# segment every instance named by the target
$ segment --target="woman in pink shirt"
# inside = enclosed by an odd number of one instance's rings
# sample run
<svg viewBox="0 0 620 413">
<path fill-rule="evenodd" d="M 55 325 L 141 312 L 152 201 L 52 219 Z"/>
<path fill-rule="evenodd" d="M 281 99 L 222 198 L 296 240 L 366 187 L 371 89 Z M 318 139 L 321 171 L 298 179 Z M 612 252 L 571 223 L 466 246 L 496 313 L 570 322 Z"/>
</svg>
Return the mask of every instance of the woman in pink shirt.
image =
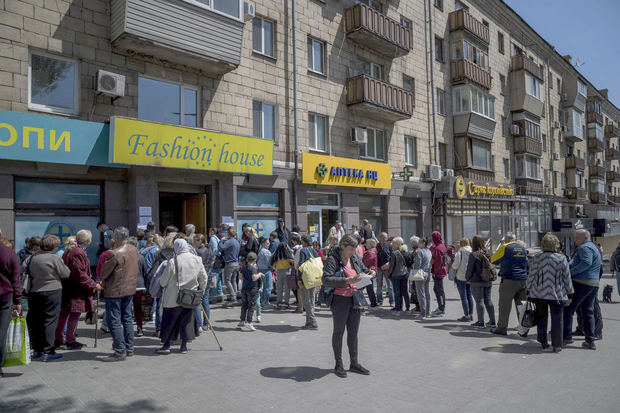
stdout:
<svg viewBox="0 0 620 413">
<path fill-rule="evenodd" d="M 355 305 L 354 295 L 357 291 L 355 283 L 359 281 L 362 273 L 375 273 L 365 266 L 362 261 L 355 253 L 358 243 L 352 235 L 344 235 L 327 260 L 324 268 L 323 283 L 327 297 L 326 301 L 332 310 L 333 323 L 332 345 L 336 363 L 334 373 L 340 377 L 346 377 L 347 373 L 344 368 L 342 358 L 342 344 L 345 328 L 347 332 L 347 342 L 350 358 L 350 372 L 366 375 L 371 373 L 358 363 L 358 333 L 362 309 Z"/>
</svg>

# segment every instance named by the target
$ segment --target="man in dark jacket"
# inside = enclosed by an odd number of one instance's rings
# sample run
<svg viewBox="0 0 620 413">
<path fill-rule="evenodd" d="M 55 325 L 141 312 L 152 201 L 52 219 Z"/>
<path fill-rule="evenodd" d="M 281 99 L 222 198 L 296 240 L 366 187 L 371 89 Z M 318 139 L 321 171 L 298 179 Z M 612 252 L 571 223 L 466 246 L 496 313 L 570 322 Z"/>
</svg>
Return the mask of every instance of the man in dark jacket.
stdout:
<svg viewBox="0 0 620 413">
<path fill-rule="evenodd" d="M 290 235 L 290 230 L 286 228 L 286 226 L 283 218 L 278 218 L 278 227 L 276 230 L 276 232 L 278 236 L 279 241 L 288 244 Z"/>
<path fill-rule="evenodd" d="M 509 232 L 505 234 L 503 243 L 491 257 L 491 263 L 500 266 L 500 274 L 502 278 L 499 290 L 499 312 L 497 328 L 491 330 L 491 333 L 501 335 L 507 335 L 507 330 L 511 307 L 513 300 L 517 311 L 517 316 L 519 317 L 518 310 L 522 305 L 521 303 L 526 300 L 526 281 L 528 272 L 527 249 L 515 241 L 515 235 Z"/>
<path fill-rule="evenodd" d="M 366 240 L 372 238 L 372 230 L 369 225 L 369 221 L 367 219 L 363 219 L 362 222 L 362 227 L 359 231 L 359 234 L 362 239 L 362 244 L 365 244 Z"/>
<path fill-rule="evenodd" d="M 391 247 L 388 241 L 388 233 L 382 232 L 379 237 L 379 245 L 377 245 L 377 264 L 378 266 L 376 279 L 377 287 L 377 292 L 376 294 L 378 307 L 383 305 L 383 283 L 385 278 L 388 289 L 390 306 L 394 303 L 393 287 L 391 281 L 388 279 L 389 263 L 391 255 Z"/>
<path fill-rule="evenodd" d="M 2 367 L 6 350 L 5 346 L 7 333 L 12 314 L 15 316 L 22 314 L 21 295 L 20 268 L 18 258 L 14 251 L 2 243 L 0 238 L 0 378 L 3 374 Z"/>
</svg>

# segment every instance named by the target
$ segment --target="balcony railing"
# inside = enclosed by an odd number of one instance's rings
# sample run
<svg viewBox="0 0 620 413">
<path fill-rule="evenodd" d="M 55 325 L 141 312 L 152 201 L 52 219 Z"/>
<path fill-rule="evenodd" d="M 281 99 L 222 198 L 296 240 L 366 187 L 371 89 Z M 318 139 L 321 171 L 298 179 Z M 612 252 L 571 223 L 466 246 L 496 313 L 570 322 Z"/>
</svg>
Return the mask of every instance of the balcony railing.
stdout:
<svg viewBox="0 0 620 413">
<path fill-rule="evenodd" d="M 601 165 L 597 165 L 593 166 L 589 166 L 589 174 L 590 178 L 597 177 L 603 179 L 605 178 L 606 169 Z"/>
<path fill-rule="evenodd" d="M 460 30 L 465 30 L 476 36 L 487 44 L 489 44 L 489 27 L 485 25 L 464 9 L 463 9 L 449 13 L 449 28 L 450 32 Z"/>
<path fill-rule="evenodd" d="M 525 178 L 515 178 L 516 191 L 518 195 L 542 195 L 544 192 L 544 188 L 542 182 L 530 180 Z"/>
<path fill-rule="evenodd" d="M 453 82 L 461 82 L 465 80 L 469 80 L 484 88 L 489 89 L 491 88 L 491 76 L 490 72 L 464 58 L 451 62 L 451 73 Z"/>
<path fill-rule="evenodd" d="M 565 165 L 566 169 L 577 169 L 584 170 L 585 168 L 585 160 L 574 155 L 568 155 L 565 160 Z"/>
<path fill-rule="evenodd" d="M 542 65 L 538 65 L 531 59 L 525 55 L 516 55 L 511 58 L 512 71 L 516 71 L 524 69 L 531 74 L 536 77 L 542 82 L 544 82 L 544 70 Z"/>
<path fill-rule="evenodd" d="M 414 94 L 396 86 L 370 77 L 366 75 L 359 75 L 354 77 L 347 79 L 347 105 L 353 109 L 359 109 L 372 118 L 383 120 L 395 121 L 412 117 L 414 107 Z"/>
<path fill-rule="evenodd" d="M 372 49 L 379 53 L 393 58 L 407 54 L 411 48 L 411 34 L 410 30 L 398 22 L 384 15 L 378 11 L 364 4 L 358 4 L 345 10 L 345 20 L 347 37 L 348 37 L 361 45 Z"/>
<path fill-rule="evenodd" d="M 606 177 L 607 183 L 616 182 L 620 182 L 620 173 L 616 171 L 607 171 L 606 173 Z"/>
<path fill-rule="evenodd" d="M 605 151 L 606 147 L 606 145 L 604 141 L 596 138 L 588 138 L 588 149 L 593 152 L 601 152 Z"/>
<path fill-rule="evenodd" d="M 607 201 L 611 204 L 620 206 L 620 196 L 609 195 L 608 193 L 607 197 Z"/>
<path fill-rule="evenodd" d="M 586 198 L 586 192 L 584 189 L 571 187 L 573 188 L 566 188 L 564 192 L 566 197 L 569 199 L 578 200 L 585 200 Z"/>
<path fill-rule="evenodd" d="M 477 180 L 482 181 L 493 181 L 495 176 L 493 171 L 484 170 L 472 168 L 464 167 L 466 168 L 458 169 L 458 172 L 465 178 Z"/>
<path fill-rule="evenodd" d="M 541 141 L 535 139 L 530 137 L 524 136 L 516 136 L 514 139 L 514 150 L 515 154 L 519 154 L 526 153 L 535 155 L 540 156 L 542 155 L 542 145 Z"/>
<path fill-rule="evenodd" d="M 607 196 L 605 193 L 601 192 L 590 192 L 590 200 L 592 203 L 599 204 L 603 204 L 607 202 Z"/>
<path fill-rule="evenodd" d="M 614 125 L 612 124 L 607 124 L 609 125 L 605 125 L 604 130 L 605 138 L 616 138 L 620 137 L 620 129 Z"/>
<path fill-rule="evenodd" d="M 605 151 L 605 158 L 607 161 L 616 160 L 620 160 L 620 152 L 618 149 L 614 148 L 606 148 Z"/>
<path fill-rule="evenodd" d="M 603 115 L 599 113 L 595 112 L 588 112 L 587 115 L 587 123 L 598 123 L 599 125 L 603 125 Z"/>
</svg>

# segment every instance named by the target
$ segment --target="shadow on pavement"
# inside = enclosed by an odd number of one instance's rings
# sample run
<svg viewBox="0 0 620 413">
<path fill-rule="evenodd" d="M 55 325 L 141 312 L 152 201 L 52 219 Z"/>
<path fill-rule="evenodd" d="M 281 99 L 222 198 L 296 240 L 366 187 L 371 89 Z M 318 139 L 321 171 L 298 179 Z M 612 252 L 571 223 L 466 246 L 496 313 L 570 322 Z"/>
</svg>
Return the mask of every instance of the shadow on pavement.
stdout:
<svg viewBox="0 0 620 413">
<path fill-rule="evenodd" d="M 6 379 L 11 378 L 18 377 L 23 375 L 23 373 L 11 372 L 4 371 L 3 374 L 3 378 Z"/>
<path fill-rule="evenodd" d="M 333 371 L 329 369 L 321 369 L 316 367 L 304 366 L 299 366 L 295 367 L 272 367 L 263 369 L 259 372 L 262 376 L 270 378 L 287 379 L 294 380 L 298 382 L 309 382 L 313 380 L 320 379 L 326 376 Z"/>
<path fill-rule="evenodd" d="M 254 326 L 259 330 L 268 332 L 277 333 L 289 333 L 298 331 L 301 327 L 283 324 L 273 325 L 259 324 L 261 325 L 255 324 Z"/>
<path fill-rule="evenodd" d="M 159 406 L 150 400 L 144 399 L 146 400 L 138 400 L 125 405 L 116 405 L 106 401 L 97 401 L 89 402 L 84 410 L 85 411 L 91 410 L 90 411 L 111 413 L 138 412 L 162 412 L 167 410 L 168 408 Z"/>
<path fill-rule="evenodd" d="M 542 350 L 539 344 L 530 342 L 528 342 L 521 344 L 512 343 L 506 344 L 501 344 L 497 346 L 494 346 L 482 348 L 482 351 L 489 352 L 499 353 L 518 354 L 526 354 L 530 355 L 535 354 L 541 354 Z"/>
</svg>

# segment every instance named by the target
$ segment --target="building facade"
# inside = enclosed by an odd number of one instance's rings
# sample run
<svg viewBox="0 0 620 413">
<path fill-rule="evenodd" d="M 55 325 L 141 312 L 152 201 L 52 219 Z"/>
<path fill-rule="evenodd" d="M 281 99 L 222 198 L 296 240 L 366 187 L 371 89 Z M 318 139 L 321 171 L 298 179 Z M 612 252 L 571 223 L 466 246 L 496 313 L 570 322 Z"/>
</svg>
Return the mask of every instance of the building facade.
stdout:
<svg viewBox="0 0 620 413">
<path fill-rule="evenodd" d="M 3 233 L 21 246 L 26 236 L 49 231 L 64 236 L 102 221 L 132 228 L 153 219 L 160 227 L 196 223 L 200 231 L 220 223 L 250 223 L 263 235 L 274 229 L 279 216 L 322 240 L 337 219 L 348 228 L 367 218 L 376 232 L 427 235 L 435 228 L 444 231 L 449 242 L 480 232 L 494 247 L 508 230 L 535 247 L 542 233 L 552 229 L 552 220 L 586 216 L 613 220 L 620 216 L 619 132 L 620 111 L 573 67 L 569 56 L 562 57 L 506 4 L 491 0 L 413 2 L 300 0 L 296 2 L 261 0 L 255 2 L 204 0 L 17 0 L 0 2 L 0 221 Z"/>
</svg>

